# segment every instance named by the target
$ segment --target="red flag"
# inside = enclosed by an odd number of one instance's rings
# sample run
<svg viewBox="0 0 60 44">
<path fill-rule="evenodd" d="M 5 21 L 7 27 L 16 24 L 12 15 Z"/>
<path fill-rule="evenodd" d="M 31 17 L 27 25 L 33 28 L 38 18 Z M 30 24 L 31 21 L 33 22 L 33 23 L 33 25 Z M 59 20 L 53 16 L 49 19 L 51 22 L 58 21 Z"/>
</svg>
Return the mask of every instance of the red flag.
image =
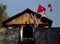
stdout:
<svg viewBox="0 0 60 44">
<path fill-rule="evenodd" d="M 46 8 L 42 7 L 44 6 L 39 5 L 37 11 L 37 13 L 39 13 L 43 11 L 46 11 Z"/>
<path fill-rule="evenodd" d="M 50 7 L 50 13 L 52 10 L 52 6 L 49 2 L 48 7 L 49 9 Z"/>
<path fill-rule="evenodd" d="M 52 6 L 49 2 L 48 7 L 48 8 L 52 8 Z"/>
</svg>

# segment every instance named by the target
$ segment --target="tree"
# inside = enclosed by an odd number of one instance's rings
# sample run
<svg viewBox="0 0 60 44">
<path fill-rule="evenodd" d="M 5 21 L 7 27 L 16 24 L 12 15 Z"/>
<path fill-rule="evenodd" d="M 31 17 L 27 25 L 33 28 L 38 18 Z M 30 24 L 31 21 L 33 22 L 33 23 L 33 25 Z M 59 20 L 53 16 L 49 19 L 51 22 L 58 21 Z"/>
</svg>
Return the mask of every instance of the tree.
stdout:
<svg viewBox="0 0 60 44">
<path fill-rule="evenodd" d="M 6 5 L 0 4 L 0 27 L 4 26 L 2 24 L 2 22 L 8 18 L 6 11 Z"/>
</svg>

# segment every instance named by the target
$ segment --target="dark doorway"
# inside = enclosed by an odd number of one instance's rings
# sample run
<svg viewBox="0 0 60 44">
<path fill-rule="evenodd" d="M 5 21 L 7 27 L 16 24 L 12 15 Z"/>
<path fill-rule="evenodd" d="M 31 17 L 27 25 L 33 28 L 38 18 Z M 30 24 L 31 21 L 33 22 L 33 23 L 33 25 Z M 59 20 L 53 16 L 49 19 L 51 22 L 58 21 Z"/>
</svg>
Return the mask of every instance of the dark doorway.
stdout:
<svg viewBox="0 0 60 44">
<path fill-rule="evenodd" d="M 23 29 L 23 38 L 33 38 L 33 30 L 32 26 L 26 25 Z"/>
</svg>

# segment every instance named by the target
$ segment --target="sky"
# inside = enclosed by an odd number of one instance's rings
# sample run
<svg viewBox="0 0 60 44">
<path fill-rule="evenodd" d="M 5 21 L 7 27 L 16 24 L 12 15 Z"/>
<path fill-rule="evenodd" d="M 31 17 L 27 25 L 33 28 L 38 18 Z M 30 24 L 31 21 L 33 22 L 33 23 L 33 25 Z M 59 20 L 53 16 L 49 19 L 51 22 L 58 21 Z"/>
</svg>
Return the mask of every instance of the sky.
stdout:
<svg viewBox="0 0 60 44">
<path fill-rule="evenodd" d="M 20 12 L 21 12 L 27 8 L 28 8 L 36 12 L 39 4 L 45 7 L 46 7 L 46 14 L 50 20 L 51 19 L 53 22 L 52 27 L 60 27 L 60 19 L 59 21 L 60 17 L 60 0 L 0 0 L 0 5 L 1 3 L 6 5 L 7 7 L 6 11 L 8 16 L 11 17 L 15 15 Z M 50 12 L 47 6 L 50 2 L 52 5 L 53 10 L 54 11 Z"/>
</svg>

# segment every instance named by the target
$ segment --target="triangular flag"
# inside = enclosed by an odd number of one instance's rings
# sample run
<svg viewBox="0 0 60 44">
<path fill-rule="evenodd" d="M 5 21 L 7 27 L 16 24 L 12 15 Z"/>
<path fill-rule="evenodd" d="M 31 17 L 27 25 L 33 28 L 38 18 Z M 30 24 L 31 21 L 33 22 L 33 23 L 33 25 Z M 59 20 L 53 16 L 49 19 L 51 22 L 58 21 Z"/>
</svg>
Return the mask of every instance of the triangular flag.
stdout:
<svg viewBox="0 0 60 44">
<path fill-rule="evenodd" d="M 46 8 L 45 8 L 39 4 L 37 11 L 37 13 L 39 13 L 43 11 L 46 11 Z"/>
</svg>

